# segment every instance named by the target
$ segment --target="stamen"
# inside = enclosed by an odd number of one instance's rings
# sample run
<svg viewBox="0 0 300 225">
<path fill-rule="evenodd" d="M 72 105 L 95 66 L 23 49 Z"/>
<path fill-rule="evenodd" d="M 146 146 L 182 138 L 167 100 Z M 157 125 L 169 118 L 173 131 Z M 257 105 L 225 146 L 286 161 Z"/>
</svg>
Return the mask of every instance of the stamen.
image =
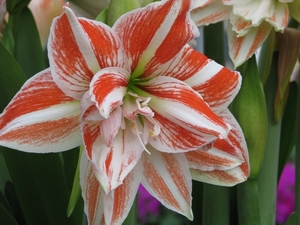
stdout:
<svg viewBox="0 0 300 225">
<path fill-rule="evenodd" d="M 140 136 L 140 134 L 141 134 L 143 133 L 139 131 L 136 124 L 137 121 L 134 121 L 134 123 L 132 123 L 132 127 L 134 130 L 143 148 L 150 156 L 151 154 L 148 149 L 147 149 Z"/>
</svg>

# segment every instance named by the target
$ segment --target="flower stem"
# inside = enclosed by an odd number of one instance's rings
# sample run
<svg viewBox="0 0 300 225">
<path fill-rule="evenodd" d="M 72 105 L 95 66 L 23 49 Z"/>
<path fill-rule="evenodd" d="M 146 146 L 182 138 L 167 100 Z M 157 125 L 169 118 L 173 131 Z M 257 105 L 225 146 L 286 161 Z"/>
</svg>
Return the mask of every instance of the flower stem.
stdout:
<svg viewBox="0 0 300 225">
<path fill-rule="evenodd" d="M 229 188 L 207 184 L 205 184 L 203 188 L 204 188 L 203 201 L 204 201 L 203 208 L 203 218 L 202 225 L 223 225 L 230 224 L 230 193 Z"/>
<path fill-rule="evenodd" d="M 278 162 L 280 140 L 281 120 L 277 123 L 275 122 L 274 115 L 274 101 L 277 85 L 278 80 L 277 76 L 278 52 L 274 52 L 272 62 L 270 73 L 269 77 L 265 86 L 265 93 L 267 105 L 268 121 L 268 133 L 265 152 L 263 161 L 260 173 L 258 177 L 258 182 L 259 198 L 261 218 L 261 224 L 268 225 L 275 224 L 275 213 L 277 184 Z"/>
<path fill-rule="evenodd" d="M 246 182 L 242 183 L 237 186 L 237 192 L 238 212 L 238 216 L 239 224 L 244 225 L 259 225 L 261 224 L 260 219 L 259 204 L 259 200 L 258 185 L 257 179 L 248 179 Z"/>
</svg>

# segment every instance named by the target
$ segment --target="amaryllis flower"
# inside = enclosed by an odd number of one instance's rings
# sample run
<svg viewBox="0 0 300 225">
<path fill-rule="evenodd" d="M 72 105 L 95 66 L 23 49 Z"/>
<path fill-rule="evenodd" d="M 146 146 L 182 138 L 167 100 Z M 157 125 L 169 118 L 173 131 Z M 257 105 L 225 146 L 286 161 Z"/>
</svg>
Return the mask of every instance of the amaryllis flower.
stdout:
<svg viewBox="0 0 300 225">
<path fill-rule="evenodd" d="M 273 27 L 278 31 L 283 32 L 285 27 L 286 27 L 290 16 L 299 22 L 300 22 L 300 0 L 265 0 L 261 1 L 255 0 L 246 0 L 242 1 L 232 0 L 196 0 L 196 3 L 192 12 L 192 18 L 198 26 L 206 25 L 229 19 L 228 33 L 229 53 L 236 67 L 242 64 L 246 60 L 253 55 L 254 52 L 258 49 L 268 36 Z"/>
<path fill-rule="evenodd" d="M 53 22 L 48 45 L 50 67 L 27 81 L 0 116 L 0 145 L 23 151 L 43 153 L 68 150 L 83 143 L 86 151 L 81 158 L 80 170 L 82 193 L 85 203 L 85 210 L 90 224 L 121 224 L 128 214 L 140 184 L 165 206 L 192 219 L 191 198 L 192 178 L 215 184 L 230 186 L 244 181 L 249 175 L 248 154 L 243 134 L 238 124 L 227 108 L 240 88 L 241 80 L 240 74 L 225 68 L 192 49 L 187 43 L 198 35 L 198 29 L 190 18 L 191 0 L 171 1 L 167 0 L 150 4 L 146 7 L 132 11 L 120 17 L 112 28 L 102 23 L 84 18 L 77 18 L 68 6 L 64 6 L 64 13 Z"/>
</svg>

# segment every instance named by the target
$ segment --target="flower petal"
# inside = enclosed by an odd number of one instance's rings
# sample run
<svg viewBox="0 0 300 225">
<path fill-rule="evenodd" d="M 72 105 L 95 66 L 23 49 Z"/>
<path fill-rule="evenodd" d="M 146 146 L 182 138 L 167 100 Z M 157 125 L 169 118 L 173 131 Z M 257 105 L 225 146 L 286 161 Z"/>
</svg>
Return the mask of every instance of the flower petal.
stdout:
<svg viewBox="0 0 300 225">
<path fill-rule="evenodd" d="M 193 179 L 204 182 L 219 185 L 228 186 L 232 186 L 238 183 L 245 181 L 248 177 L 250 173 L 248 152 L 246 142 L 241 129 L 239 125 L 235 119 L 232 115 L 229 110 L 225 110 L 221 115 L 224 119 L 230 123 L 233 128 L 229 133 L 228 138 L 232 145 L 241 152 L 244 162 L 238 166 L 231 169 L 225 170 L 220 170 L 216 169 L 211 171 L 204 171 L 199 169 L 191 168 L 191 172 Z M 227 151 L 226 145 L 222 146 L 213 146 L 222 151 Z M 190 162 L 192 156 L 186 156 Z M 189 152 L 184 154 L 190 154 Z"/>
<path fill-rule="evenodd" d="M 259 27 L 252 27 L 247 34 L 241 37 L 237 37 L 237 34 L 233 31 L 232 30 L 230 24 L 228 27 L 228 31 L 229 55 L 233 62 L 235 67 L 239 66 L 252 56 L 255 52 L 262 44 L 266 39 L 271 31 L 272 27 L 269 23 L 263 21 Z"/>
<path fill-rule="evenodd" d="M 123 43 L 126 52 L 131 63 L 131 68 L 133 72 L 132 76 L 135 78 L 143 74 L 143 77 L 150 76 L 157 67 L 173 58 L 188 41 L 199 35 L 198 29 L 190 19 L 189 16 L 189 12 L 192 2 L 187 0 L 178 0 L 176 1 L 162 1 L 153 3 L 144 8 L 135 10 L 120 17 L 113 27 L 113 29 L 117 32 Z"/>
<path fill-rule="evenodd" d="M 232 7 L 224 5 L 223 4 L 220 0 L 215 0 L 217 1 L 210 1 L 210 4 L 199 5 L 195 5 L 194 9 L 191 11 L 191 15 L 192 19 L 196 24 L 198 26 L 208 25 L 212 23 L 215 23 L 228 19 L 231 11 Z"/>
<path fill-rule="evenodd" d="M 270 18 L 266 18 L 266 22 L 267 21 L 275 27 L 276 31 L 280 31 L 283 32 L 285 27 L 287 26 L 289 19 L 289 9 L 288 4 L 275 1 L 274 4 L 275 4 L 273 13 Z"/>
<path fill-rule="evenodd" d="M 0 145 L 28 152 L 36 152 L 40 153 L 53 152 L 68 150 L 81 144 L 82 142 L 79 126 L 80 103 L 77 101 L 67 96 L 57 87 L 52 78 L 50 70 L 46 69 L 36 75 L 26 82 L 0 116 Z"/>
<path fill-rule="evenodd" d="M 154 118 L 161 129 L 159 135 L 150 138 L 149 143 L 155 148 L 159 151 L 163 152 L 174 153 L 184 152 L 194 150 L 204 145 L 208 144 L 213 141 L 200 135 L 194 133 L 184 127 L 180 126 L 177 124 L 171 121 L 167 118 L 157 113 L 156 112 Z"/>
<path fill-rule="evenodd" d="M 120 129 L 118 133 L 115 137 L 111 147 L 107 147 L 104 142 L 100 134 L 100 130 L 99 123 L 83 123 L 82 128 L 83 135 L 85 147 L 88 156 L 92 163 L 95 175 L 101 184 L 106 194 L 107 193 L 122 184 L 123 180 L 136 165 L 142 154 L 143 148 L 139 140 L 135 134 L 128 128 L 124 130 Z M 130 127 L 128 124 L 125 125 Z"/>
<path fill-rule="evenodd" d="M 228 107 L 240 89 L 241 83 L 241 75 L 236 71 L 232 71 L 201 54 L 188 45 L 186 45 L 174 58 L 167 63 L 161 66 L 156 72 L 155 76 L 170 76 L 185 82 L 195 90 L 199 92 L 204 99 L 214 111 L 221 111 Z"/>
<path fill-rule="evenodd" d="M 82 196 L 84 200 L 85 204 L 84 205 L 84 210 L 87 216 L 88 222 L 88 224 L 93 225 L 105 225 L 104 213 L 103 202 L 104 197 L 104 193 L 102 189 L 98 180 L 94 174 L 92 166 L 85 153 L 84 152 L 81 157 L 80 170 L 80 184 L 82 192 Z"/>
<path fill-rule="evenodd" d="M 121 68 L 105 68 L 96 73 L 93 78 L 90 84 L 90 90 L 91 100 L 96 103 L 97 108 L 99 109 L 100 113 L 104 118 L 108 118 L 112 110 L 116 107 L 122 104 L 122 100 L 125 95 L 127 91 L 128 80 L 130 75 L 129 72 Z"/>
<path fill-rule="evenodd" d="M 197 92 L 181 81 L 171 77 L 160 76 L 153 78 L 149 81 L 141 83 L 139 87 L 151 97 L 151 100 L 148 105 L 157 113 L 175 123 L 196 134 L 201 135 L 208 140 L 212 141 L 217 137 L 223 138 L 227 137 L 230 126 L 214 113 L 208 105 Z"/>
<path fill-rule="evenodd" d="M 128 174 L 124 180 L 122 185 L 118 186 L 118 187 L 110 192 L 106 195 L 105 195 L 103 203 L 104 203 L 104 211 L 106 224 L 119 224 L 121 225 L 126 218 L 131 208 L 134 201 L 141 181 L 142 173 L 142 169 L 140 164 L 136 164 L 138 165 Z"/>
<path fill-rule="evenodd" d="M 65 6 L 65 13 L 61 16 L 54 20 L 51 30 L 48 47 L 50 65 L 54 80 L 64 93 L 79 100 L 89 88 L 89 84 L 94 74 L 101 68 L 115 66 L 129 70 L 128 62 L 120 41 L 115 32 L 110 28 L 104 24 L 94 21 L 81 18 L 77 18 L 69 7 Z"/>
<path fill-rule="evenodd" d="M 158 151 L 149 147 L 149 151 L 151 152 L 151 155 L 144 153 L 143 156 L 144 175 L 144 179 L 142 179 L 142 185 L 146 188 L 148 192 L 158 200 L 166 207 L 174 211 L 184 215 L 189 219 L 192 220 L 193 218 L 191 207 L 191 194 L 192 186 L 190 173 L 188 168 L 188 164 L 183 154 L 171 154 L 158 152 Z"/>
</svg>

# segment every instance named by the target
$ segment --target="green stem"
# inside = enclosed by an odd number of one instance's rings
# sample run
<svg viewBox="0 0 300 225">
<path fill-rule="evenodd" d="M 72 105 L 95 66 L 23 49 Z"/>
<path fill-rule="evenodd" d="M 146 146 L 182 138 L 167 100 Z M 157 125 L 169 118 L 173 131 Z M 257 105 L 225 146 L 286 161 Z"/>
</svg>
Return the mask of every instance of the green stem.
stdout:
<svg viewBox="0 0 300 225">
<path fill-rule="evenodd" d="M 230 192 L 229 188 L 225 187 L 217 186 L 208 184 L 204 184 L 203 205 L 203 219 L 202 224 L 205 225 L 223 225 L 230 224 Z"/>
<path fill-rule="evenodd" d="M 261 224 L 260 219 L 259 205 L 259 201 L 258 184 L 257 179 L 248 179 L 246 182 L 242 183 L 237 186 L 237 190 L 238 212 L 238 216 L 239 224 L 244 225 L 259 225 Z"/>
<path fill-rule="evenodd" d="M 216 186 L 208 184 L 203 184 L 203 212 L 202 225 L 223 225 L 230 224 L 230 193 L 229 188 L 225 187 Z M 204 52 L 206 56 L 210 58 L 223 65 L 225 64 L 224 43 L 224 29 L 223 24 L 221 21 L 220 23 L 212 24 L 208 26 L 204 27 Z"/>
<path fill-rule="evenodd" d="M 275 224 L 276 201 L 277 181 L 279 150 L 280 138 L 281 124 L 281 120 L 277 123 L 275 122 L 274 115 L 274 101 L 277 85 L 277 72 L 278 52 L 275 52 L 273 56 L 271 69 L 269 77 L 267 82 L 265 86 L 265 93 L 267 105 L 268 117 L 268 133 L 265 152 L 263 161 L 260 173 L 258 177 L 258 186 L 260 197 L 260 202 L 261 224 L 266 225 L 271 225 Z"/>
</svg>

